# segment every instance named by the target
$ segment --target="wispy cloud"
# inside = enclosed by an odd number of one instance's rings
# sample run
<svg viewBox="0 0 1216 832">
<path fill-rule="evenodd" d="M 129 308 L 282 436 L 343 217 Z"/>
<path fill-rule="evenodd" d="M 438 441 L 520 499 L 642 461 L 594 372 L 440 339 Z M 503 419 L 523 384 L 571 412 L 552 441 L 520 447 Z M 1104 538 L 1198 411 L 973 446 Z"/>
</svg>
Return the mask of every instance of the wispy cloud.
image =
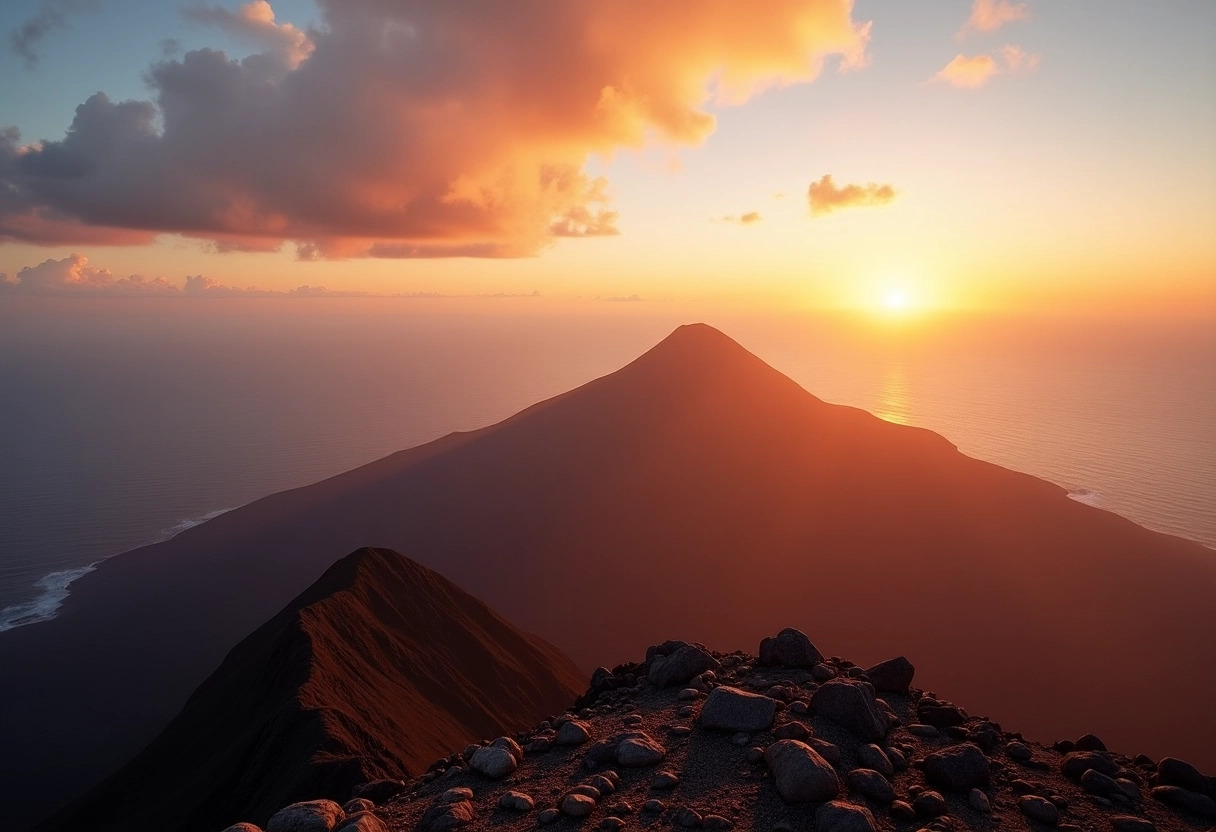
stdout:
<svg viewBox="0 0 1216 832">
<path fill-rule="evenodd" d="M 98 0 L 41 0 L 36 13 L 10 32 L 10 45 L 13 51 L 21 57 L 27 69 L 32 69 L 38 64 L 40 57 L 39 49 L 46 38 L 56 30 L 69 27 L 71 17 L 83 12 L 94 10 L 99 6 Z"/>
<path fill-rule="evenodd" d="M 722 221 L 735 222 L 745 225 L 755 224 L 761 221 L 762 217 L 758 211 L 752 211 L 737 215 L 727 215 L 722 217 Z"/>
<path fill-rule="evenodd" d="M 959 53 L 930 80 L 947 83 L 958 88 L 977 89 L 984 86 L 994 77 L 1000 74 L 1014 74 L 1031 70 L 1038 66 L 1040 59 L 1038 54 L 1028 52 L 1018 45 L 1006 45 L 998 51 L 999 60 L 991 54 L 969 56 Z"/>
<path fill-rule="evenodd" d="M 858 207 L 874 207 L 888 204 L 896 198 L 896 192 L 892 185 L 871 182 L 863 185 L 847 184 L 838 188 L 831 175 L 824 175 L 808 187 L 808 203 L 811 214 L 815 216 L 822 216 L 840 209 Z"/>
<path fill-rule="evenodd" d="M 973 32 L 993 32 L 1007 24 L 1029 18 L 1028 3 L 1017 3 L 1006 0 L 974 0 L 969 18 L 957 34 L 960 39 Z"/>
<path fill-rule="evenodd" d="M 669 146 L 701 144 L 716 128 L 712 106 L 739 104 L 765 88 L 813 81 L 830 59 L 851 67 L 863 65 L 869 27 L 852 19 L 853 0 L 770 0 L 762 4 L 668 0 L 662 3 L 629 3 L 612 0 L 521 4 L 487 0 L 410 3 L 318 0 L 321 23 L 307 32 L 277 18 L 271 6 L 261 0 L 237 8 L 196 6 L 187 15 L 258 44 L 262 51 L 239 60 L 209 48 L 168 55 L 147 72 L 153 101 L 115 101 L 100 92 L 82 104 L 63 139 L 24 145 L 14 131 L 0 133 L 0 239 L 81 245 L 168 232 L 217 242 L 217 247 L 268 250 L 291 244 L 302 258 L 534 255 L 557 238 L 615 234 L 617 221 L 604 182 L 584 172 L 589 157 L 658 140 Z"/>
</svg>

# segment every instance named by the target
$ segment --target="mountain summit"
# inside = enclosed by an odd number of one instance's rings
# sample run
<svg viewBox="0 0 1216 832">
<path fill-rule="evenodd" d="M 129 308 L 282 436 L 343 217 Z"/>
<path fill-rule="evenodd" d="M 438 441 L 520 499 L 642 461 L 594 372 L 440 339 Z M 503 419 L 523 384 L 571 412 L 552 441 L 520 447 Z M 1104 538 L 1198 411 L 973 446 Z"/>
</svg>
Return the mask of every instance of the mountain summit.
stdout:
<svg viewBox="0 0 1216 832">
<path fill-rule="evenodd" d="M 528 726 L 545 715 L 562 710 L 584 687 L 583 674 L 556 648 L 511 626 L 493 611 L 434 572 L 389 550 L 364 548 L 338 561 L 312 586 L 232 650 L 159 737 L 116 775 L 41 827 L 46 830 L 196 830 L 212 832 L 244 818 L 265 822 L 281 805 L 306 798 L 346 798 L 354 785 L 382 778 L 409 778 L 454 746 Z"/>
<path fill-rule="evenodd" d="M 1216 716 L 1207 698 L 1216 685 L 1216 557 L 1198 544 L 1148 530 L 1118 516 L 1074 501 L 1055 484 L 967 457 L 935 432 L 885 422 L 862 410 L 824 403 L 721 333 L 700 324 L 681 328 L 628 366 L 484 429 L 445 437 L 307 487 L 269 496 L 160 543 L 111 559 L 75 585 L 59 619 L 0 634 L 0 667 L 24 684 L 0 686 L 0 714 L 23 714 L 0 735 L 0 796 L 24 807 L 44 805 L 88 785 L 151 739 L 230 647 L 306 587 L 329 565 L 333 553 L 372 544 L 410 552 L 526 629 L 552 641 L 587 668 L 619 661 L 661 638 L 688 633 L 725 648 L 744 647 L 786 623 L 820 634 L 860 661 L 880 660 L 894 645 L 916 657 L 924 683 L 1045 740 L 1087 725 L 1117 747 L 1216 764 Z"/>
</svg>

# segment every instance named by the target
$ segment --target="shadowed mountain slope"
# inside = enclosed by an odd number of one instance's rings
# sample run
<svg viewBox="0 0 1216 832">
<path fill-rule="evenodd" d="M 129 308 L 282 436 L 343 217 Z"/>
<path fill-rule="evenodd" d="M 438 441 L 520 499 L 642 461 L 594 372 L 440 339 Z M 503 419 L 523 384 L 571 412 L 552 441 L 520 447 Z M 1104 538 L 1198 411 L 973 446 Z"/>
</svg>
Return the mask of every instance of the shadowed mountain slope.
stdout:
<svg viewBox="0 0 1216 832">
<path fill-rule="evenodd" d="M 264 823 L 281 805 L 306 798 L 346 799 L 354 785 L 374 779 L 415 776 L 450 748 L 530 725 L 547 714 L 560 711 L 585 686 L 583 673 L 554 647 L 511 626 L 485 605 L 433 572 L 388 550 L 362 549 L 337 562 L 315 584 L 237 646 L 191 697 L 182 711 L 144 751 L 96 789 L 38 828 L 48 830 L 211 831 L 243 819 Z"/>
<path fill-rule="evenodd" d="M 0 665 L 23 684 L 0 686 L 0 794 L 30 811 L 84 788 L 147 742 L 233 644 L 314 580 L 335 552 L 370 544 L 411 552 L 527 629 L 551 640 L 585 666 L 616 661 L 667 635 L 689 633 L 723 647 L 743 647 L 786 622 L 820 634 L 861 662 L 881 658 L 892 638 L 917 659 L 924 683 L 1045 740 L 1086 724 L 1117 747 L 1216 763 L 1216 716 L 1207 698 L 1216 685 L 1216 557 L 1198 544 L 1144 529 L 1119 516 L 1075 502 L 1054 484 L 967 457 L 933 432 L 884 422 L 861 410 L 824 403 L 716 330 L 694 324 L 680 329 L 625 368 L 480 431 L 452 435 L 313 485 L 264 498 L 161 543 L 116 557 L 76 583 L 59 619 L 0 635 Z"/>
</svg>

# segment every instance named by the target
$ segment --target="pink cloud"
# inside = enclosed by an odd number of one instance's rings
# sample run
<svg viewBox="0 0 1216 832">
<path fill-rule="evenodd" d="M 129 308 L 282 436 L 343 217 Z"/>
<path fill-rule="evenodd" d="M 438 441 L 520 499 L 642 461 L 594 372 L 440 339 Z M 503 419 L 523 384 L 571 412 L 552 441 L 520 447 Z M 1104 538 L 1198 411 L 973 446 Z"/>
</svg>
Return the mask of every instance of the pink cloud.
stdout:
<svg viewBox="0 0 1216 832">
<path fill-rule="evenodd" d="M 832 176 L 826 174 L 818 180 L 810 185 L 808 191 L 808 205 L 813 216 L 821 216 L 843 208 L 860 207 L 875 207 L 888 204 L 896 198 L 896 190 L 889 184 L 868 183 L 864 185 L 847 184 L 842 187 L 836 186 Z"/>
<path fill-rule="evenodd" d="M 993 32 L 1009 23 L 1029 18 L 1029 9 L 1027 3 L 1015 3 L 1008 0 L 974 0 L 969 18 L 957 35 L 961 38 L 972 32 Z"/>
<path fill-rule="evenodd" d="M 956 87 L 967 89 L 977 89 L 985 85 L 998 74 L 1015 74 L 1029 71 L 1038 66 L 1040 59 L 1038 54 L 1028 52 L 1018 45 L 1008 45 L 999 50 L 1000 61 L 988 54 L 969 56 L 959 54 L 934 76 L 932 80 L 944 82 Z"/>
<path fill-rule="evenodd" d="M 12 130 L 0 137 L 0 239 L 75 242 L 84 228 L 107 229 L 99 235 L 175 233 L 215 241 L 218 248 L 271 248 L 290 242 L 303 257 L 408 256 L 517 256 L 533 254 L 560 236 L 596 236 L 617 231 L 603 182 L 583 172 L 588 157 L 657 142 L 691 145 L 704 141 L 716 124 L 707 104 L 738 104 L 765 88 L 812 81 L 832 55 L 844 66 L 864 65 L 868 26 L 851 20 L 852 0 L 772 0 L 763 4 L 620 0 L 514 4 L 491 0 L 433 2 L 319 0 L 323 23 L 307 33 L 277 19 L 267 2 L 247 3 L 237 11 L 194 9 L 191 16 L 257 42 L 265 50 L 240 60 L 207 48 L 160 61 L 148 73 L 155 100 L 115 102 L 100 92 L 79 106 L 70 131 L 59 141 L 22 145 Z"/>
</svg>

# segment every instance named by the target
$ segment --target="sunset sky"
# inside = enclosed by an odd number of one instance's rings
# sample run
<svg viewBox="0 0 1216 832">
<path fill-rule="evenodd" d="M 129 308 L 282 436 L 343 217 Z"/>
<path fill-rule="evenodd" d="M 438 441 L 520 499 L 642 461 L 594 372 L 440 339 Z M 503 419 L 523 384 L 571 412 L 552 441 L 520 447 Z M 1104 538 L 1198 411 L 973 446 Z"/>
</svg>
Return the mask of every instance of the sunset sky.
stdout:
<svg viewBox="0 0 1216 832">
<path fill-rule="evenodd" d="M 152 0 L 7 0 L 0 13 L 0 269 L 3 294 L 160 293 L 222 291 L 222 287 L 456 294 L 541 292 L 545 296 L 748 302 L 794 307 L 1026 310 L 1216 314 L 1216 4 L 1207 0 L 940 0 L 821 0 L 742 2 L 615 0 L 564 2 L 313 0 L 201 3 Z"/>
</svg>

